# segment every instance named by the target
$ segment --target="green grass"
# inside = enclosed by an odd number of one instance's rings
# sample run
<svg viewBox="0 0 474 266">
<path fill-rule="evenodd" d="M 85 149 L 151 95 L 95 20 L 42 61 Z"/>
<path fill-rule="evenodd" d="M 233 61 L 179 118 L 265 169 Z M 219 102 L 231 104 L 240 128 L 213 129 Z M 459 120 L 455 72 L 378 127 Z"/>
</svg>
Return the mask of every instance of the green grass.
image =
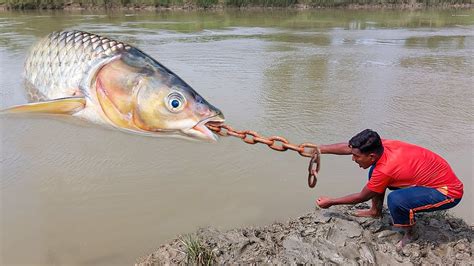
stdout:
<svg viewBox="0 0 474 266">
<path fill-rule="evenodd" d="M 218 4 L 218 0 L 196 0 L 195 3 L 198 7 L 208 8 L 214 6 L 214 5 Z"/>
<path fill-rule="evenodd" d="M 289 7 L 294 5 L 297 4 L 297 0 L 225 0 L 225 6 L 242 7 L 254 6 L 265 7 Z"/>
<path fill-rule="evenodd" d="M 216 263 L 215 255 L 212 251 L 202 245 L 199 239 L 191 235 L 187 235 L 179 239 L 184 246 L 184 250 L 181 251 L 186 254 L 186 264 L 197 265 L 211 265 Z"/>
<path fill-rule="evenodd" d="M 160 7 L 181 6 L 185 4 L 184 0 L 120 0 L 120 1 L 117 6 L 130 7 L 141 7 L 145 6 L 158 7 Z"/>
<path fill-rule="evenodd" d="M 159 7 L 182 6 L 188 3 L 193 4 L 198 7 L 203 7 L 205 8 L 210 7 L 218 3 L 218 0 L 191 0 L 188 2 L 184 0 L 74 0 L 70 1 L 66 0 L 0 0 L 2 2 L 10 9 L 62 9 L 66 6 L 72 4 L 87 8 L 89 7 L 104 8 L 129 7 Z"/>
</svg>

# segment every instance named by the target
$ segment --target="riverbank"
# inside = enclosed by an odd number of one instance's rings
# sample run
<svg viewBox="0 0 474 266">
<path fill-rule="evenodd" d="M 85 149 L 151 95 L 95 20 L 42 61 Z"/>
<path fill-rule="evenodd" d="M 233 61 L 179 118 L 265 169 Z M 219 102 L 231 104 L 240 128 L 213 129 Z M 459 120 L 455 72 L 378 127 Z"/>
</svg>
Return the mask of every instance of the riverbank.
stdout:
<svg viewBox="0 0 474 266">
<path fill-rule="evenodd" d="M 401 232 L 393 231 L 390 224 L 390 218 L 386 210 L 382 219 L 361 218 L 352 216 L 356 208 L 366 208 L 367 204 L 361 204 L 354 207 L 339 206 L 324 210 L 317 210 L 284 223 L 276 222 L 268 226 L 237 229 L 222 232 L 213 228 L 200 229 L 194 234 L 177 238 L 161 246 L 153 253 L 137 261 L 136 266 L 191 263 L 244 264 L 264 263 L 273 264 L 320 264 L 325 263 L 348 264 L 417 264 L 424 263 L 441 265 L 442 264 L 474 265 L 472 253 L 474 249 L 472 225 L 468 225 L 461 219 L 453 217 L 441 212 L 418 214 L 416 228 L 418 235 L 412 243 L 408 244 L 401 250 L 396 250 L 396 245 L 402 236 Z"/>
<path fill-rule="evenodd" d="M 237 8 L 283 8 L 306 9 L 331 8 L 364 9 L 412 9 L 435 8 L 474 8 L 474 2 L 471 0 L 371 0 L 71 0 L 0 0 L 0 10 L 46 9 L 73 10 L 91 10 L 114 9 L 162 10 L 167 9 L 175 10 L 191 9 L 214 9 Z"/>
</svg>

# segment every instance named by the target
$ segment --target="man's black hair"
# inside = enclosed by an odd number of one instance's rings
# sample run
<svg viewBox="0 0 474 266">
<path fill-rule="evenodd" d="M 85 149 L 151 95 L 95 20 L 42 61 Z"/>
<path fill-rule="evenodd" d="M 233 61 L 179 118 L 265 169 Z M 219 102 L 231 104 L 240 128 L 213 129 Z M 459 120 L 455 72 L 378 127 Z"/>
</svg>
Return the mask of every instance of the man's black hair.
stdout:
<svg viewBox="0 0 474 266">
<path fill-rule="evenodd" d="M 370 129 L 366 129 L 356 135 L 349 140 L 349 147 L 359 149 L 361 153 L 367 154 L 371 153 L 375 153 L 379 155 L 381 155 L 382 154 L 384 149 L 382 143 L 381 139 L 377 132 L 374 131 Z"/>
</svg>

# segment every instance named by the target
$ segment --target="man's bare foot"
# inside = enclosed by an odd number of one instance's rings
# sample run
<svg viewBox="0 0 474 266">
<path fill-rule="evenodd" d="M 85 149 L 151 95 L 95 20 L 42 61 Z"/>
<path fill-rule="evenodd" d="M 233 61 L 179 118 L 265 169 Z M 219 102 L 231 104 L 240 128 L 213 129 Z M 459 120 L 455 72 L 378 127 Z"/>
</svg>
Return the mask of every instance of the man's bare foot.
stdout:
<svg viewBox="0 0 474 266">
<path fill-rule="evenodd" d="M 359 217 L 366 217 L 377 218 L 381 217 L 381 212 L 376 211 L 378 210 L 369 209 L 367 210 L 360 210 L 356 211 L 353 215 Z"/>
<path fill-rule="evenodd" d="M 401 251 L 405 245 L 413 241 L 413 235 L 410 233 L 405 233 L 405 234 L 401 240 L 397 243 L 396 248 L 397 251 Z"/>
</svg>

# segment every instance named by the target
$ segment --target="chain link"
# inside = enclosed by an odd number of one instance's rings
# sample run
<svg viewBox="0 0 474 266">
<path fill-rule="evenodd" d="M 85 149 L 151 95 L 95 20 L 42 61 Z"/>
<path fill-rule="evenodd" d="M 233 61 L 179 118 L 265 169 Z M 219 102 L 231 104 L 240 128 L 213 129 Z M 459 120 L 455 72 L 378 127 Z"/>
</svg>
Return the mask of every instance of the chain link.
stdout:
<svg viewBox="0 0 474 266">
<path fill-rule="evenodd" d="M 316 185 L 317 179 L 317 175 L 320 169 L 320 150 L 316 144 L 308 143 L 303 143 L 299 145 L 291 144 L 286 138 L 278 136 L 264 137 L 255 132 L 250 130 L 240 131 L 234 129 L 230 126 L 223 124 L 207 123 L 206 126 L 220 136 L 233 136 L 242 139 L 245 143 L 252 144 L 261 143 L 266 145 L 273 150 L 280 151 L 292 150 L 297 152 L 304 157 L 311 157 L 311 158 L 308 170 L 309 173 L 308 178 L 308 185 L 312 188 Z"/>
</svg>

